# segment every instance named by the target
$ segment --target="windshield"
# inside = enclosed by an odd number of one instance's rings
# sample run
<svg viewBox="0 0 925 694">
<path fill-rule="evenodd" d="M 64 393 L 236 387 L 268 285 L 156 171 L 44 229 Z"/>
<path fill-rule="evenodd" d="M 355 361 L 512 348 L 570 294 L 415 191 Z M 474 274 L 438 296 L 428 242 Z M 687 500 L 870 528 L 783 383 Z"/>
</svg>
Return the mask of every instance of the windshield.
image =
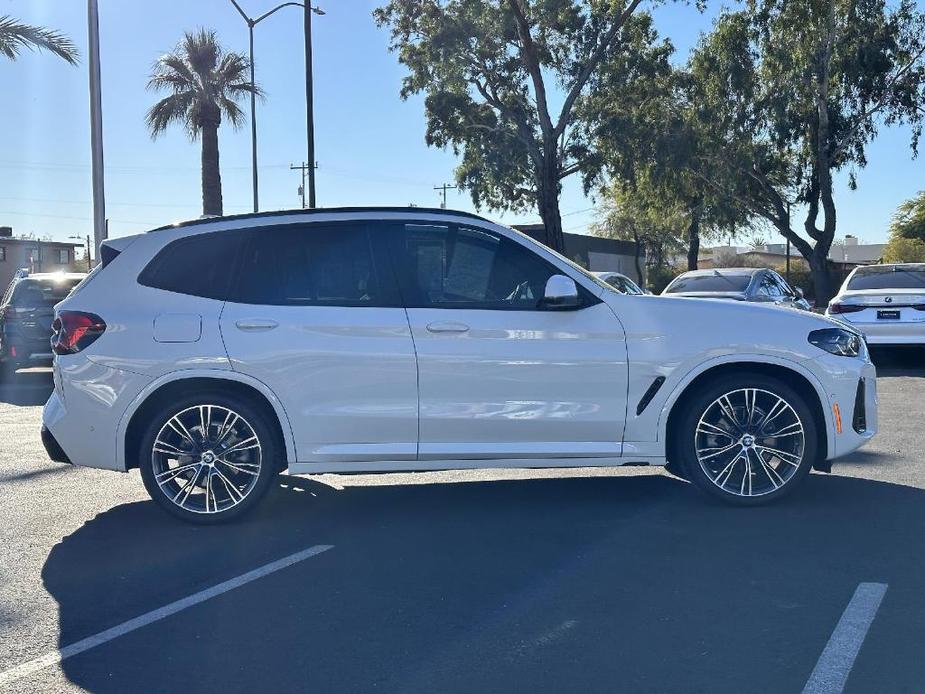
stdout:
<svg viewBox="0 0 925 694">
<path fill-rule="evenodd" d="M 681 276 L 676 279 L 666 288 L 665 293 L 708 292 L 745 292 L 751 280 L 751 275 L 741 274 L 734 274 L 728 275 L 716 273 L 707 275 L 695 275 Z"/>
<path fill-rule="evenodd" d="M 849 282 L 847 289 L 852 290 L 925 288 L 925 268 L 921 267 L 885 266 L 858 269 Z"/>
<path fill-rule="evenodd" d="M 14 290 L 11 301 L 12 305 L 19 307 L 51 307 L 66 298 L 70 292 L 79 282 L 80 278 L 63 278 L 59 280 L 45 279 L 24 279 L 19 282 Z"/>
</svg>

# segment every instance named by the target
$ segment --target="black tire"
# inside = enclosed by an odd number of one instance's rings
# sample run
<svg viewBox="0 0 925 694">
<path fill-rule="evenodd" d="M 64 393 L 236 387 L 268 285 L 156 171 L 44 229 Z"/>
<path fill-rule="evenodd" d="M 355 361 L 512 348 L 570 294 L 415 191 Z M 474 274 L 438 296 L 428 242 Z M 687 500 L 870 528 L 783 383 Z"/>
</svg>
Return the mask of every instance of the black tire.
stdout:
<svg viewBox="0 0 925 694">
<path fill-rule="evenodd" d="M 263 498 L 279 471 L 283 451 L 274 427 L 263 410 L 246 401 L 218 392 L 202 392 L 163 404 L 152 416 L 140 443 L 138 461 L 143 482 L 151 498 L 168 513 L 185 521 L 198 524 L 219 524 L 239 518 L 254 508 Z M 250 474 L 255 468 L 254 462 L 223 463 L 223 455 L 254 455 L 248 450 L 232 450 L 241 445 L 237 430 L 226 434 L 232 444 L 223 451 L 218 441 L 219 425 L 213 421 L 206 429 L 217 434 L 203 442 L 201 434 L 202 427 L 187 427 L 191 440 L 164 428 L 173 417 L 182 415 L 182 420 L 190 417 L 200 407 L 211 407 L 210 415 L 227 410 L 240 417 L 240 428 L 246 427 L 257 440 L 257 474 Z M 164 455 L 164 442 L 158 440 L 158 434 L 164 435 L 177 436 L 173 441 L 178 447 L 191 452 L 185 456 Z M 190 490 L 184 502 L 188 507 L 178 505 L 169 494 L 181 487 Z M 205 510 L 190 510 L 202 504 L 194 504 L 190 499 L 200 498 L 196 488 L 201 488 L 205 498 Z M 182 474 L 169 475 L 181 465 L 190 466 L 200 465 Z M 215 461 L 205 465 L 205 450 L 211 454 L 213 448 Z M 176 467 L 164 469 L 165 459 L 174 460 Z M 215 479 L 215 490 L 199 486 Z M 225 496 L 228 506 L 222 509 L 219 495 Z M 237 500 L 232 489 L 236 487 L 243 498 Z M 209 511 L 209 491 L 212 491 L 213 509 Z M 162 486 L 155 477 L 160 473 L 164 481 Z M 197 454 L 192 451 L 196 450 L 190 442 L 200 444 Z M 197 479 L 190 482 L 194 471 Z M 226 481 L 220 480 L 222 470 Z"/>
<path fill-rule="evenodd" d="M 802 395 L 781 380 L 756 373 L 738 373 L 717 379 L 703 386 L 686 399 L 672 435 L 677 466 L 686 478 L 703 492 L 726 503 L 739 506 L 760 505 L 780 498 L 792 492 L 807 476 L 818 454 L 818 429 L 813 410 Z M 732 435 L 714 435 L 709 417 L 729 410 L 718 404 L 720 397 L 732 393 L 731 401 L 736 430 L 727 416 L 719 422 L 721 427 L 740 436 L 737 442 Z M 789 407 L 759 428 L 763 416 L 771 409 L 777 397 Z M 746 390 L 754 392 L 751 410 L 757 412 L 754 426 L 745 425 L 748 403 Z M 767 435 L 788 431 L 799 431 L 800 426 L 803 433 L 784 434 L 777 437 Z M 704 460 L 703 465 L 698 455 L 698 446 Z M 716 453 L 730 445 L 730 451 Z M 775 455 L 769 450 L 780 450 Z"/>
</svg>

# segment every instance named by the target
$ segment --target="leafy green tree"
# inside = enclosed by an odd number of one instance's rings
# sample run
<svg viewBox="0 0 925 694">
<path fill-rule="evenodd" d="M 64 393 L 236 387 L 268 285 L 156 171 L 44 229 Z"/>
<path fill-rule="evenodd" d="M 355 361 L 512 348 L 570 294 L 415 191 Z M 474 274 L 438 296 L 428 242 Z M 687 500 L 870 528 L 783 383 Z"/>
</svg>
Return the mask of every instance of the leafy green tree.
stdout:
<svg viewBox="0 0 925 694">
<path fill-rule="evenodd" d="M 917 239 L 925 242 L 925 191 L 920 191 L 915 197 L 902 203 L 894 215 L 890 228 L 891 238 Z"/>
<path fill-rule="evenodd" d="M 852 186 L 856 169 L 866 164 L 866 148 L 883 124 L 907 123 L 913 127 L 912 148 L 916 149 L 922 125 L 923 55 L 925 51 L 925 20 L 912 0 L 901 0 L 888 6 L 883 0 L 748 0 L 745 10 L 724 13 L 693 54 L 690 63 L 690 102 L 696 104 L 700 131 L 709 138 L 692 173 L 776 227 L 807 260 L 812 271 L 817 301 L 824 304 L 833 294 L 826 259 L 836 233 L 838 219 L 833 189 L 833 173 L 848 169 Z M 789 201 L 806 207 L 802 236 L 793 228 Z"/>
<path fill-rule="evenodd" d="M 73 42 L 66 36 L 58 32 L 46 28 L 22 23 L 9 16 L 1 16 L 0 21 L 0 55 L 14 61 L 20 54 L 23 49 L 34 50 L 44 50 L 52 53 L 74 66 L 78 63 L 79 53 Z"/>
<path fill-rule="evenodd" d="M 179 123 L 184 127 L 191 140 L 201 139 L 201 168 L 203 215 L 221 215 L 223 211 L 218 139 L 218 130 L 224 117 L 236 128 L 244 122 L 244 115 L 238 104 L 239 100 L 252 92 L 261 94 L 259 87 L 252 87 L 249 80 L 249 60 L 241 54 L 225 51 L 219 44 L 213 31 L 201 29 L 195 32 L 187 32 L 174 51 L 159 58 L 148 83 L 148 88 L 155 91 L 166 90 L 172 92 L 152 106 L 145 117 L 152 139 L 163 133 L 171 123 Z"/>
<path fill-rule="evenodd" d="M 671 259 L 683 251 L 686 243 L 682 233 L 689 211 L 678 205 L 664 205 L 656 198 L 646 198 L 641 192 L 646 186 L 638 186 L 630 189 L 625 182 L 614 179 L 602 189 L 603 201 L 598 210 L 599 217 L 590 229 L 597 236 L 633 241 L 636 245 L 635 268 L 639 277 L 647 277 L 649 288 L 659 291 L 677 274 L 671 264 Z M 645 257 L 646 273 L 643 269 L 643 253 Z"/>
<path fill-rule="evenodd" d="M 545 225 L 549 244 L 560 251 L 564 244 L 559 207 L 561 181 L 574 173 L 582 175 L 588 190 L 600 170 L 599 160 L 578 120 L 587 115 L 584 100 L 602 65 L 623 84 L 625 93 L 644 87 L 648 64 L 664 49 L 651 43 L 651 20 L 637 10 L 643 0 L 392 0 L 374 12 L 377 23 L 391 30 L 391 48 L 410 72 L 403 80 L 401 97 L 424 93 L 427 124 L 426 141 L 431 146 L 450 147 L 463 158 L 456 171 L 457 184 L 469 190 L 475 205 L 504 210 L 537 209 Z"/>
<path fill-rule="evenodd" d="M 911 238 L 895 235 L 893 235 L 885 246 L 883 254 L 883 261 L 889 263 L 912 262 L 925 262 L 925 241 L 918 238 Z"/>
</svg>

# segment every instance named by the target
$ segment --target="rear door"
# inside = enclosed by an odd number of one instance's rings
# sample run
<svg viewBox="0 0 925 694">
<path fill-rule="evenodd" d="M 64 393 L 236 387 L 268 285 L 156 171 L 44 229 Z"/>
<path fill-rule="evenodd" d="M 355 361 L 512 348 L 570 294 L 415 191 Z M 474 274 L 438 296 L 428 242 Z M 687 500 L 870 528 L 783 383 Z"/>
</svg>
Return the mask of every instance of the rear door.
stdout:
<svg viewBox="0 0 925 694">
<path fill-rule="evenodd" d="M 351 462 L 378 460 L 414 460 L 417 452 L 417 375 L 413 342 L 381 234 L 364 222 L 315 223 L 254 229 L 246 243 L 237 272 L 237 280 L 221 315 L 221 330 L 233 369 L 262 381 L 278 395 L 291 421 L 299 462 Z"/>
</svg>

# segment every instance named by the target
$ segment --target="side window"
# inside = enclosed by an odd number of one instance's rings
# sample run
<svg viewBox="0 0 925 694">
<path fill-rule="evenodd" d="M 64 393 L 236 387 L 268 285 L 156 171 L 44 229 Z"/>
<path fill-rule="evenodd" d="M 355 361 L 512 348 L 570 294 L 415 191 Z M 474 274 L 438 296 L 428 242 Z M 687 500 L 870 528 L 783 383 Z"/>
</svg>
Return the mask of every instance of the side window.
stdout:
<svg viewBox="0 0 925 694">
<path fill-rule="evenodd" d="M 139 275 L 138 281 L 142 285 L 163 290 L 206 298 L 221 300 L 226 298 L 244 233 L 236 230 L 200 234 L 173 241 L 160 251 Z"/>
<path fill-rule="evenodd" d="M 483 229 L 446 225 L 414 224 L 405 224 L 398 246 L 406 303 L 413 307 L 466 308 L 505 310 L 537 310 L 544 295 L 547 280 L 558 271 L 553 265 L 515 241 Z"/>
<path fill-rule="evenodd" d="M 783 277 L 776 273 L 775 272 L 772 276 L 781 289 L 783 296 L 788 297 L 795 297 L 795 293 L 793 290 Z"/>
<path fill-rule="evenodd" d="M 380 245 L 364 224 L 322 224 L 318 223 L 254 230 L 243 253 L 238 275 L 239 279 L 232 300 L 248 304 L 310 306 L 399 306 L 398 294 L 391 277 L 386 253 L 373 250 Z"/>
<path fill-rule="evenodd" d="M 758 290 L 759 295 L 771 297 L 773 299 L 781 298 L 782 294 L 781 289 L 769 274 L 764 274 L 761 279 Z"/>
</svg>

